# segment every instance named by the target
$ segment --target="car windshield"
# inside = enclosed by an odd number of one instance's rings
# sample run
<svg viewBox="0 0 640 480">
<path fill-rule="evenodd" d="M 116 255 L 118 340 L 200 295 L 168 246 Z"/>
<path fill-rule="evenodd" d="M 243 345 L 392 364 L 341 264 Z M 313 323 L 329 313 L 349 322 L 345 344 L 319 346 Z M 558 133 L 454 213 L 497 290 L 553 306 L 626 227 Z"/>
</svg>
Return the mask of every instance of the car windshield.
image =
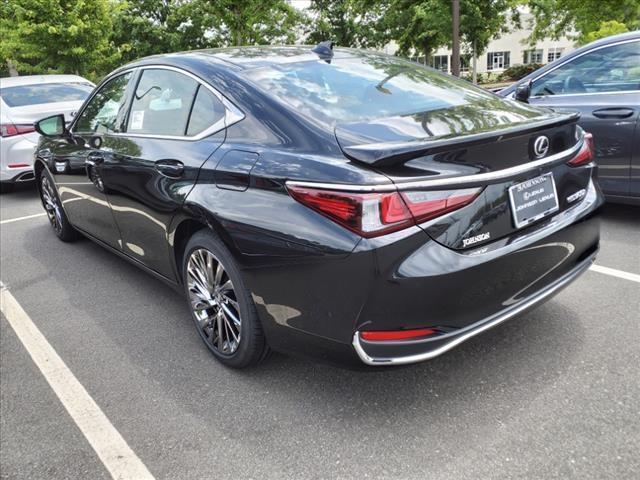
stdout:
<svg viewBox="0 0 640 480">
<path fill-rule="evenodd" d="M 93 90 L 93 86 L 88 83 L 46 83 L 42 84 L 25 85 L 3 88 L 0 95 L 5 103 L 10 107 L 18 107 L 42 104 L 71 101 L 84 101 Z"/>
<path fill-rule="evenodd" d="M 331 123 L 360 121 L 369 119 L 436 110 L 468 104 L 474 99 L 495 98 L 491 94 L 475 88 L 465 81 L 453 78 L 417 64 L 399 59 L 370 55 L 370 56 L 334 59 L 330 63 L 325 61 L 303 62 L 275 65 L 253 69 L 246 72 L 250 79 L 267 92 L 292 106 L 298 111 L 314 118 L 318 118 Z"/>
</svg>

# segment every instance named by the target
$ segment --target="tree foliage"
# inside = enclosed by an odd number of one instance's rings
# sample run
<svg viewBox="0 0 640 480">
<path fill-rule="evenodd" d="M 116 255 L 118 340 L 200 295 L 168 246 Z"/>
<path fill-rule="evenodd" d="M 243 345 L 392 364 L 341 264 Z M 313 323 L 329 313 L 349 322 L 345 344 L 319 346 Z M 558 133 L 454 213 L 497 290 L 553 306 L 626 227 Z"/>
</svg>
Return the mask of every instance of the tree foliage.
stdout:
<svg viewBox="0 0 640 480">
<path fill-rule="evenodd" d="M 104 70 L 113 60 L 115 53 L 109 42 L 109 35 L 112 29 L 108 0 L 12 0 L 1 2 L 0 7 L 0 54 L 5 66 L 9 63 L 21 73 L 75 73 L 91 77 Z"/>
<path fill-rule="evenodd" d="M 312 0 L 309 9 L 311 13 L 310 26 L 310 33 L 306 39 L 307 43 L 314 44 L 327 40 L 333 40 L 337 45 L 347 47 L 370 48 L 380 47 L 389 41 L 390 37 L 383 23 L 383 12 L 384 2 L 364 2 L 360 0 L 346 0 L 342 1 L 328 0 Z"/>
<path fill-rule="evenodd" d="M 588 33 L 584 38 L 585 43 L 593 42 L 593 41 L 629 31 L 628 27 L 626 25 L 615 20 L 605 21 L 600 23 L 599 29 Z"/>
<path fill-rule="evenodd" d="M 603 22 L 615 22 L 623 25 L 630 30 L 640 28 L 640 1 L 636 0 L 529 0 L 528 4 L 535 20 L 530 40 L 532 44 L 546 37 L 556 38 L 574 32 L 579 44 L 589 42 L 589 34 L 603 28 Z M 613 24 L 604 25 L 605 30 L 611 28 Z M 621 33 L 619 25 L 614 32 Z"/>
</svg>

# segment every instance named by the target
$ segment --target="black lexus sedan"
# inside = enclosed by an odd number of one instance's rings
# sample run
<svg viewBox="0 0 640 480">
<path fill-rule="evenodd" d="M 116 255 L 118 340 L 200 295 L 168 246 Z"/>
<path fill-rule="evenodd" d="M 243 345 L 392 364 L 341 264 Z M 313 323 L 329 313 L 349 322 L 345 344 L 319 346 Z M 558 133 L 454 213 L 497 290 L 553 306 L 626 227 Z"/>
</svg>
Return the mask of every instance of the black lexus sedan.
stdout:
<svg viewBox="0 0 640 480">
<path fill-rule="evenodd" d="M 585 271 L 593 261 L 599 246 L 598 210 L 603 201 L 597 182 L 590 135 L 577 126 L 578 114 L 560 113 L 500 98 L 462 81 L 407 61 L 373 52 L 334 48 L 326 42 L 315 47 L 255 47 L 187 52 L 146 58 L 117 69 L 96 88 L 68 128 L 61 117 L 49 117 L 36 124 L 42 138 L 36 152 L 35 172 L 43 204 L 57 237 L 68 242 L 82 234 L 184 292 L 196 329 L 217 360 L 236 368 L 259 363 L 271 350 L 308 356 L 342 364 L 395 365 L 427 360 L 551 297 Z"/>
</svg>

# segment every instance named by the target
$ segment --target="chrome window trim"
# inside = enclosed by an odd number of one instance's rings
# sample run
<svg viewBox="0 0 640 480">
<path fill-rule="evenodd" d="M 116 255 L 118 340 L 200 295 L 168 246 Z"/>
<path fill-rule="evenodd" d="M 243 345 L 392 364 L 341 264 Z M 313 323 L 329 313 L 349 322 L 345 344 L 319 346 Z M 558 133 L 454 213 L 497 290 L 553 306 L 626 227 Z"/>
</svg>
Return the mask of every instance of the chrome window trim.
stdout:
<svg viewBox="0 0 640 480">
<path fill-rule="evenodd" d="M 286 181 L 287 185 L 331 190 L 357 192 L 386 192 L 399 190 L 424 189 L 481 184 L 491 182 L 505 180 L 536 169 L 548 167 L 574 156 L 582 148 L 584 141 L 584 136 L 574 145 L 568 149 L 545 158 L 497 171 L 477 174 L 428 180 L 412 181 L 395 184 L 358 185 L 308 182 L 304 181 Z"/>
<path fill-rule="evenodd" d="M 208 89 L 223 105 L 225 109 L 225 113 L 223 117 L 208 128 L 196 135 L 189 136 L 185 135 L 167 135 L 121 132 L 109 132 L 107 135 L 118 137 L 151 138 L 190 141 L 196 141 L 214 134 L 240 121 L 245 118 L 245 114 L 234 104 L 216 89 L 201 78 L 183 69 L 173 66 L 152 64 L 128 68 L 118 72 L 108 79 L 103 82 L 101 86 L 111 80 L 111 79 L 130 72 L 149 70 L 167 70 L 176 72 L 187 76 L 193 79 L 200 85 Z M 87 101 L 86 106 L 91 101 L 97 92 L 97 89 Z M 77 134 L 90 133 L 94 134 L 97 132 L 80 132 Z M 75 117 L 79 119 L 84 109 Z"/>
<path fill-rule="evenodd" d="M 557 69 L 585 55 L 602 49 L 633 42 L 640 42 L 639 38 L 635 38 L 604 45 L 591 49 L 585 51 L 577 55 L 571 57 L 560 63 L 554 67 L 534 78 L 531 81 L 532 86 L 537 80 L 546 76 Z M 586 95 L 602 94 L 621 93 L 628 93 L 639 92 L 640 90 L 630 90 L 632 91 L 609 92 L 598 92 L 574 94 L 541 95 L 537 95 L 530 97 L 534 99 L 547 97 L 551 98 L 555 98 L 563 96 Z M 514 91 L 511 95 L 515 95 Z"/>
<path fill-rule="evenodd" d="M 378 366 L 385 366 L 400 365 L 420 362 L 434 358 L 452 349 L 458 345 L 520 314 L 559 291 L 589 269 L 595 260 L 597 252 L 594 252 L 565 275 L 541 291 L 514 307 L 501 312 L 494 316 L 476 323 L 475 327 L 457 336 L 452 336 L 450 340 L 433 350 L 427 352 L 404 356 L 394 357 L 371 357 L 364 349 L 361 342 L 359 330 L 355 332 L 352 341 L 352 345 L 361 361 L 367 365 Z M 419 340 L 414 343 L 421 343 Z"/>
</svg>

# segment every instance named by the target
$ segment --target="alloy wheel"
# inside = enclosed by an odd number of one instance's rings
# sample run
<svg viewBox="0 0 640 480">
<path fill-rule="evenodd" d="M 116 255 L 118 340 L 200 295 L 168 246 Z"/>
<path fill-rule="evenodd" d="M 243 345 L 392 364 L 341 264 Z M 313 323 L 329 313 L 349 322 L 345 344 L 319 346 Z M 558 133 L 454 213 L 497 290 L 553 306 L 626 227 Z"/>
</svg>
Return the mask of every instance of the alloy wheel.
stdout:
<svg viewBox="0 0 640 480">
<path fill-rule="evenodd" d="M 41 194 L 45 209 L 50 222 L 58 235 L 62 232 L 63 227 L 61 209 L 58 198 L 51 183 L 45 174 L 44 176 L 43 174 L 41 182 Z"/>
<path fill-rule="evenodd" d="M 202 248 L 194 250 L 190 255 L 187 264 L 187 280 L 190 305 L 200 328 L 210 346 L 223 355 L 231 355 L 237 350 L 241 340 L 241 318 L 239 306 L 233 284 L 222 263 L 207 249 Z"/>
</svg>

